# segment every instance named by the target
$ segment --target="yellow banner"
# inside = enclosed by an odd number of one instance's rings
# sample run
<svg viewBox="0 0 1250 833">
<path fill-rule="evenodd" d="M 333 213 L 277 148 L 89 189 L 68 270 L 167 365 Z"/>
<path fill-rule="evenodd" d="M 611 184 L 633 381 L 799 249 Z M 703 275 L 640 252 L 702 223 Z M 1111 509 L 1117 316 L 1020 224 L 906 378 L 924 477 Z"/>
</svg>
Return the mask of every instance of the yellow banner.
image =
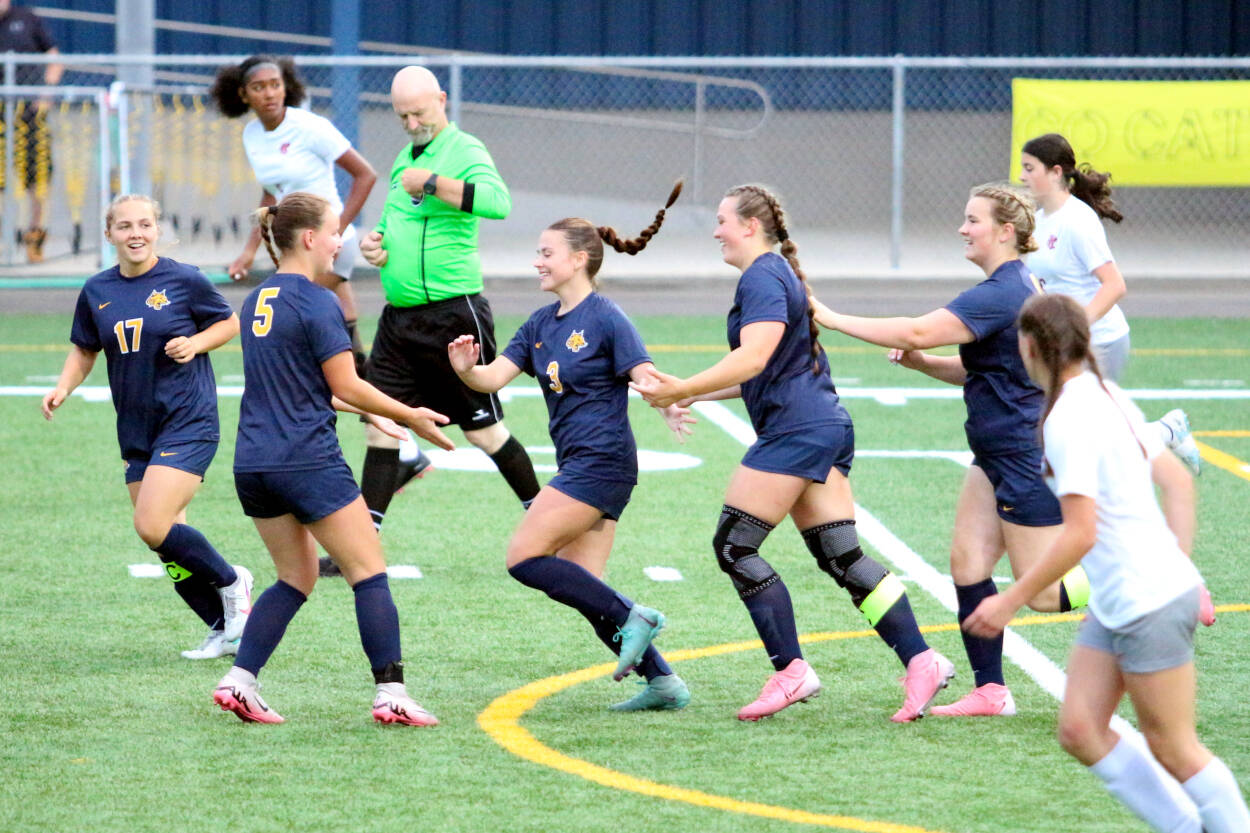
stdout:
<svg viewBox="0 0 1250 833">
<path fill-rule="evenodd" d="M 1078 163 L 1089 162 L 1096 170 L 1113 174 L 1113 186 L 1250 186 L 1250 81 L 1097 81 L 1018 79 L 1012 81 L 1013 100 L 1011 177 L 1014 182 L 1020 176 L 1020 149 L 1027 140 L 1051 131 L 1064 135 L 1074 147 Z"/>
</svg>

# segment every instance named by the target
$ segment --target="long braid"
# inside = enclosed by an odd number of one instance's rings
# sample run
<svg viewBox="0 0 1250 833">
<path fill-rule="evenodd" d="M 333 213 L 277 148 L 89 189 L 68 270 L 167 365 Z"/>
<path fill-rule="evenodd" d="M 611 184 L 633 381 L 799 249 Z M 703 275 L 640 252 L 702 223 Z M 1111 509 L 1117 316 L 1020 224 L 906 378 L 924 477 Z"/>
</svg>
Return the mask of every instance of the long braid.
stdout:
<svg viewBox="0 0 1250 833">
<path fill-rule="evenodd" d="M 820 372 L 819 359 L 822 350 L 819 340 L 819 328 L 814 319 L 814 310 L 811 304 L 812 292 L 797 257 L 797 244 L 790 238 L 783 210 L 775 197 L 766 190 L 755 186 L 747 186 L 760 195 L 767 205 L 771 213 L 773 222 L 773 235 L 780 244 L 780 253 L 786 260 L 803 286 L 808 299 L 807 312 L 811 345 L 811 353 L 813 360 L 812 371 L 815 376 Z"/>
<path fill-rule="evenodd" d="M 619 252 L 634 255 L 644 249 L 650 240 L 660 228 L 665 218 L 667 209 L 673 205 L 678 198 L 683 188 L 684 180 L 678 180 L 673 187 L 664 207 L 658 211 L 652 224 L 640 232 L 638 237 L 631 239 L 621 239 L 615 229 L 605 226 L 596 227 L 602 240 Z"/>
<path fill-rule="evenodd" d="M 275 266 L 278 266 L 280 258 L 273 242 L 273 233 L 272 229 L 273 219 L 277 212 L 277 205 L 272 205 L 257 209 L 254 213 L 264 244 Z"/>
</svg>

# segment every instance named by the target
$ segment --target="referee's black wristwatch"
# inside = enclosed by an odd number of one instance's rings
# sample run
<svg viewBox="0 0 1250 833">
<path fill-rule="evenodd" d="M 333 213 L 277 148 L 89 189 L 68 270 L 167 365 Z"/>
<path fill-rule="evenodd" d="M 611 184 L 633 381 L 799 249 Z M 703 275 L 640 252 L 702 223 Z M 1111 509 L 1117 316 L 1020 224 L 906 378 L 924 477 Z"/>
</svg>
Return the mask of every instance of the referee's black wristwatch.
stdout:
<svg viewBox="0 0 1250 833">
<path fill-rule="evenodd" d="M 434 195 L 436 191 L 438 176 L 436 173 L 432 173 L 423 185 L 423 192 L 427 195 Z"/>
</svg>

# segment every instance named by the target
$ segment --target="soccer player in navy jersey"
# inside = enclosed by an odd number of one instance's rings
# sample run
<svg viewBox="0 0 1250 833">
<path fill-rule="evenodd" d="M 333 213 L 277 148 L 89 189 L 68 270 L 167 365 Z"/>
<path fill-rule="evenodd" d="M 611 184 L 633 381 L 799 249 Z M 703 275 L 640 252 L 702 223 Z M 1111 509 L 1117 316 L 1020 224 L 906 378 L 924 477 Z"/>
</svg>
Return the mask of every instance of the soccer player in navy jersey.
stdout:
<svg viewBox="0 0 1250 833">
<path fill-rule="evenodd" d="M 273 558 L 279 580 L 258 597 L 233 666 L 214 690 L 214 702 L 248 722 L 279 723 L 284 720 L 258 696 L 256 677 L 318 580 L 317 542 L 321 544 L 339 566 L 354 595 L 358 628 L 377 688 L 371 714 L 379 722 L 431 727 L 439 721 L 408 696 L 404 683 L 398 616 L 390 591 L 380 541 L 358 487 L 344 459 L 335 430 L 335 409 L 368 414 L 373 425 L 394 435 L 401 433 L 395 419 L 446 450 L 454 447 L 436 426 L 447 418 L 423 408 L 411 408 L 389 398 L 357 376 L 344 316 L 333 293 L 312 280 L 330 269 L 341 245 L 339 219 L 325 198 L 298 191 L 256 212 L 263 237 L 278 271 L 248 295 L 242 308 L 245 387 L 241 405 L 234 466 L 237 495 Z"/>
<path fill-rule="evenodd" d="M 920 632 L 901 581 L 861 551 L 855 527 L 854 504 L 848 479 L 855 449 L 852 420 L 838 399 L 810 312 L 808 290 L 780 203 L 761 185 L 745 185 L 731 189 L 718 205 L 716 233 L 725 261 L 742 271 L 728 319 L 729 354 L 714 366 L 686 380 L 658 373 L 634 386 L 655 406 L 742 397 L 757 436 L 731 480 L 713 541 L 718 564 L 728 575 L 748 610 L 775 670 L 757 699 L 737 712 L 739 720 L 756 721 L 818 694 L 822 684 L 802 655 L 789 592 L 779 576 L 758 552 L 766 536 L 789 514 L 818 564 L 838 582 L 906 668 L 904 704 L 891 718 L 898 723 L 917 720 L 954 673 L 953 664 L 928 646 Z"/>
<path fill-rule="evenodd" d="M 101 350 L 105 353 L 127 488 L 134 507 L 134 526 L 141 539 L 159 555 L 180 596 L 210 628 L 201 646 L 181 653 L 188 659 L 214 658 L 234 651 L 249 612 L 252 576 L 245 568 L 230 566 L 197 529 L 185 523 L 185 512 L 214 456 L 220 439 L 215 382 L 208 353 L 239 333 L 238 320 L 230 306 L 200 270 L 157 255 L 154 248 L 160 232 L 158 203 L 144 195 L 121 195 L 113 201 L 106 212 L 106 233 L 117 251 L 118 264 L 89 278 L 79 295 L 70 336 L 73 345 L 55 388 L 42 398 L 42 412 L 47 419 L 88 376 Z"/>
<path fill-rule="evenodd" d="M 507 550 L 506 565 L 513 578 L 578 611 L 588 619 L 601 641 L 619 656 L 614 678 L 620 681 L 634 669 L 646 679 L 646 686 L 634 697 L 611 707 L 619 711 L 682 709 L 691 699 L 686 684 L 673 672 L 651 642 L 666 623 L 662 613 L 629 600 L 601 581 L 618 522 L 637 481 L 637 450 L 628 419 L 628 380 L 640 380 L 654 369 L 637 330 L 617 305 L 595 291 L 606 241 L 617 250 L 637 254 L 661 226 L 666 210 L 660 209 L 653 224 L 633 240 L 620 240 L 612 228 L 597 228 L 583 218 L 569 218 L 554 223 L 540 235 L 536 260 L 541 287 L 560 299 L 530 315 L 503 352 L 488 365 L 479 364 L 480 346 L 472 335 L 462 335 L 447 346 L 450 364 L 467 386 L 481 393 L 494 393 L 523 372 L 540 379 L 549 414 L 549 429 L 556 448 L 558 472 L 539 492 L 515 532 Z M 663 416 L 680 440 L 690 420 L 687 409 L 672 407 Z M 670 207 L 681 191 L 678 183 L 664 208 Z"/>
<path fill-rule="evenodd" d="M 940 309 L 919 317 L 868 318 L 839 314 L 813 298 L 814 320 L 823 326 L 890 349 L 889 360 L 962 388 L 968 415 L 964 430 L 974 458 L 964 479 L 957 506 L 950 560 L 961 623 L 984 599 L 997 593 L 992 571 L 1005 550 L 1017 578 L 1043 555 L 1059 532 L 1062 520 L 1059 503 L 1044 483 L 1038 428 L 1043 392 L 1031 382 L 1018 353 L 1016 318 L 1024 302 L 1042 289 L 1020 258 L 1037 247 L 1032 237 L 1035 226 L 1032 200 L 1011 186 L 988 184 L 972 188 L 959 232 L 965 243 L 965 257 L 982 269 L 986 278 Z M 1002 674 L 1002 634 L 989 638 L 961 632 L 974 676 L 974 690 L 956 703 L 935 707 L 929 713 L 942 716 L 1014 716 L 1016 706 Z M 1037 611 L 1069 610 L 1084 605 L 1090 592 L 1087 578 L 1079 566 L 1028 602 Z M 934 356 L 922 350 L 958 344 L 958 356 Z"/>
</svg>

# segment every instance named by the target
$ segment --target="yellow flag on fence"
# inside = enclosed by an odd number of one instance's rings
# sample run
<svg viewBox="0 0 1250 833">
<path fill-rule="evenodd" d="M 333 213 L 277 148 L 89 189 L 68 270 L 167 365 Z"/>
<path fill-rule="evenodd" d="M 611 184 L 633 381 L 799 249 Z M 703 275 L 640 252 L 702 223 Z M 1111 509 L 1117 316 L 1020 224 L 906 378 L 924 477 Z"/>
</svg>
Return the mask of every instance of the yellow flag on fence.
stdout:
<svg viewBox="0 0 1250 833">
<path fill-rule="evenodd" d="M 1089 162 L 1099 171 L 1112 173 L 1114 186 L 1250 186 L 1250 81 L 1106 81 L 1013 79 L 1011 180 L 1020 177 L 1020 149 L 1027 140 L 1051 131 L 1063 134 L 1073 146 L 1078 162 Z"/>
</svg>

